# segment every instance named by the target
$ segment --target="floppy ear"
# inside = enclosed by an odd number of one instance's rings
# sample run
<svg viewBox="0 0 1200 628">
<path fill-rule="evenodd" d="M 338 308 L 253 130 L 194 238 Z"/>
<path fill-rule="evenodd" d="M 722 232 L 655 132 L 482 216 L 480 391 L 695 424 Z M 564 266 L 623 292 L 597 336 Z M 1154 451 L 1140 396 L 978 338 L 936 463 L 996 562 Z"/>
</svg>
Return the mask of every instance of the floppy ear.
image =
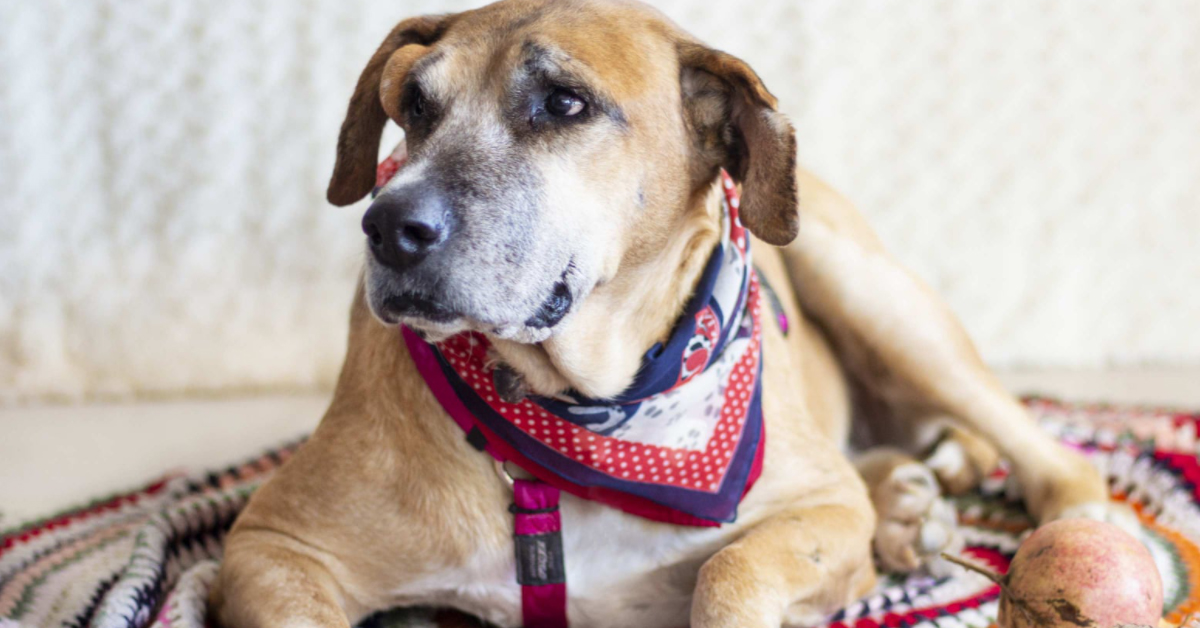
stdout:
<svg viewBox="0 0 1200 628">
<path fill-rule="evenodd" d="M 409 44 L 430 45 L 440 38 L 450 21 L 450 16 L 424 16 L 404 20 L 392 30 L 371 58 L 359 77 L 339 134 L 335 167 L 327 192 L 328 202 L 340 206 L 352 204 L 367 195 L 373 189 L 381 135 L 388 117 L 380 99 L 380 84 L 388 61 L 397 50 Z"/>
<path fill-rule="evenodd" d="M 799 223 L 796 175 L 796 143 L 793 129 L 785 116 L 776 110 L 777 102 L 758 76 L 745 62 L 733 56 L 694 42 L 681 42 L 679 48 L 685 106 L 693 130 L 709 137 L 700 139 L 700 154 L 708 154 L 744 186 L 738 215 L 744 225 L 757 237 L 770 244 L 781 246 L 791 242 L 797 236 Z"/>
</svg>

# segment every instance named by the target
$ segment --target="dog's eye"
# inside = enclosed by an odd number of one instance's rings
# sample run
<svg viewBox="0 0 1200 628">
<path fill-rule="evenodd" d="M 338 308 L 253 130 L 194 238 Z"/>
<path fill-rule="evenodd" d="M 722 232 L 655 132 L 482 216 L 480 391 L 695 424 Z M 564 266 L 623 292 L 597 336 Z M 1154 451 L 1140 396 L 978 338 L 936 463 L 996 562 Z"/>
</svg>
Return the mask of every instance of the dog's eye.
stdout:
<svg viewBox="0 0 1200 628">
<path fill-rule="evenodd" d="M 570 117 L 578 115 L 583 112 L 586 107 L 587 103 L 577 95 L 567 90 L 559 88 L 553 91 L 547 98 L 545 105 L 546 111 L 552 115 L 562 117 Z"/>
<path fill-rule="evenodd" d="M 414 117 L 418 118 L 424 116 L 427 110 L 427 103 L 424 95 L 419 89 L 415 89 L 410 100 L 410 114 Z"/>
</svg>

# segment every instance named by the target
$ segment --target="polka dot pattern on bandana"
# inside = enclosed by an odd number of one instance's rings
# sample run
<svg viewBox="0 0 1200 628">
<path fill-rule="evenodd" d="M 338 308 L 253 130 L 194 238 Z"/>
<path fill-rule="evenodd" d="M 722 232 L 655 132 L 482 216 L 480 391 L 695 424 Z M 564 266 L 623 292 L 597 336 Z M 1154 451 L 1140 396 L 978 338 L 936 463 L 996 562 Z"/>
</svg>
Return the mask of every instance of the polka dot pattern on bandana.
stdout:
<svg viewBox="0 0 1200 628">
<path fill-rule="evenodd" d="M 751 273 L 747 302 L 753 322 L 753 330 L 746 349 L 730 372 L 725 384 L 719 419 L 711 437 L 700 450 L 651 445 L 599 434 L 551 413 L 529 398 L 515 404 L 505 403 L 494 387 L 491 370 L 487 368 L 489 343 L 484 336 L 477 334 L 460 334 L 437 344 L 445 360 L 482 400 L 520 430 L 543 445 L 578 463 L 622 480 L 714 492 L 719 489 L 732 460 L 743 431 L 758 379 L 761 355 L 760 288 L 756 273 Z"/>
</svg>

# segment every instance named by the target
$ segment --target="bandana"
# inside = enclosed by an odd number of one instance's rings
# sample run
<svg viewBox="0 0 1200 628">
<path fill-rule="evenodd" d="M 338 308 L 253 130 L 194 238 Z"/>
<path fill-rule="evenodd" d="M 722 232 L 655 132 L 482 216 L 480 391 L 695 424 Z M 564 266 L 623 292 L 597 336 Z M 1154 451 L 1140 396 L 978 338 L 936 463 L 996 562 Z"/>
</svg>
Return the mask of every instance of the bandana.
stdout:
<svg viewBox="0 0 1200 628">
<path fill-rule="evenodd" d="M 572 391 L 553 397 L 530 396 L 517 403 L 505 403 L 495 387 L 487 337 L 470 331 L 431 345 L 405 326 L 402 335 L 421 376 L 450 417 L 468 434 L 468 441 L 501 461 L 509 461 L 554 488 L 653 520 L 692 526 L 713 526 L 735 520 L 738 503 L 760 474 L 765 440 L 761 402 L 761 291 L 758 276 L 750 262 L 748 235 L 738 219 L 738 196 L 732 180 L 722 171 L 722 236 L 709 258 L 694 293 L 668 339 L 648 350 L 630 388 L 613 399 L 590 399 Z M 385 184 L 403 163 L 402 148 L 379 167 L 379 186 Z"/>
</svg>

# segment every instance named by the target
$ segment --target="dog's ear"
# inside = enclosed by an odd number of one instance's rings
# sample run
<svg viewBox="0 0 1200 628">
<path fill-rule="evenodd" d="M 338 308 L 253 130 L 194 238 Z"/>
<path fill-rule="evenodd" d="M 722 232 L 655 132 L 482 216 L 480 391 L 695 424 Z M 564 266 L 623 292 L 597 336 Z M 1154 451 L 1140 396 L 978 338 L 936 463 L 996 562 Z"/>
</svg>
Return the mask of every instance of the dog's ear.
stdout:
<svg viewBox="0 0 1200 628">
<path fill-rule="evenodd" d="M 745 62 L 729 54 L 689 41 L 679 43 L 683 96 L 689 124 L 697 135 L 700 158 L 724 167 L 743 187 L 739 216 L 744 225 L 759 238 L 768 243 L 782 247 L 797 236 L 799 223 L 796 175 L 796 142 L 793 128 L 784 115 L 776 110 L 777 102 L 758 76 Z"/>
<path fill-rule="evenodd" d="M 388 117 L 381 101 L 380 86 L 388 62 L 398 50 L 411 44 L 430 46 L 439 39 L 451 21 L 452 15 L 412 17 L 399 23 L 389 34 L 371 58 L 358 80 L 339 134 L 335 167 L 327 192 L 327 199 L 334 205 L 343 206 L 351 204 L 366 196 L 373 189 L 381 135 Z"/>
</svg>

